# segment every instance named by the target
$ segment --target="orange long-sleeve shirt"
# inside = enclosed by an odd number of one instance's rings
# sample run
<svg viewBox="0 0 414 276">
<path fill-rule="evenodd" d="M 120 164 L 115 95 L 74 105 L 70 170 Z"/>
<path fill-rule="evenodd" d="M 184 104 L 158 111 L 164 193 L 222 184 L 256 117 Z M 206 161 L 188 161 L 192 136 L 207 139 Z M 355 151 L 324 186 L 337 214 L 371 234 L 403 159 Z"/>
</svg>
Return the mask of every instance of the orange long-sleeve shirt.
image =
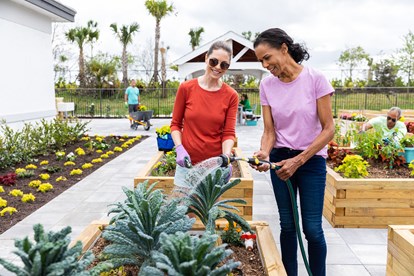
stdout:
<svg viewBox="0 0 414 276">
<path fill-rule="evenodd" d="M 200 87 L 197 79 L 192 79 L 181 84 L 177 92 L 176 96 L 171 124 L 171 131 L 177 130 L 182 131 L 182 144 L 189 154 L 193 164 L 195 164 L 212 157 L 222 154 L 222 142 L 229 139 L 234 140 L 235 136 L 236 117 L 238 106 L 238 96 L 236 91 L 224 82 L 219 91 L 207 91 Z"/>
</svg>

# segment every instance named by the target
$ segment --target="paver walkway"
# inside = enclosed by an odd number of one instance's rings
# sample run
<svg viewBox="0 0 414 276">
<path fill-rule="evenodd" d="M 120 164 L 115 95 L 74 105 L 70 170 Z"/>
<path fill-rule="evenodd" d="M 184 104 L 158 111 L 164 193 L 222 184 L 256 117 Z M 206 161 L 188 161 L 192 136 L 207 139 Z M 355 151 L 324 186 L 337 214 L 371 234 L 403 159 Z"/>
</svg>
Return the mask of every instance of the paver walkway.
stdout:
<svg viewBox="0 0 414 276">
<path fill-rule="evenodd" d="M 108 209 L 107 205 L 124 199 L 121 186 L 133 187 L 133 179 L 151 158 L 157 150 L 155 128 L 170 123 L 169 119 L 152 119 L 153 127 L 147 132 L 140 126 L 137 131 L 130 130 L 126 119 L 93 119 L 89 125 L 90 129 L 89 134 L 146 135 L 152 136 L 94 172 L 0 236 L 0 257 L 15 261 L 17 260 L 16 256 L 10 252 L 14 250 L 14 238 L 28 236 L 32 236 L 32 225 L 36 223 L 42 223 L 46 230 L 59 230 L 66 226 L 71 226 L 73 239 L 93 220 L 105 218 Z M 327 275 L 340 276 L 356 275 L 360 276 L 369 275 L 385 275 L 387 252 L 387 229 L 365 229 L 333 228 L 324 218 L 323 225 L 328 245 L 327 268 Z M 279 225 L 277 209 L 272 190 L 269 173 L 261 173 L 251 170 L 254 179 L 253 212 L 253 220 L 267 220 L 271 226 L 275 239 L 279 244 Z M 237 126 L 238 144 L 245 156 L 250 156 L 258 149 L 263 127 L 261 119 L 257 126 Z M 307 275 L 299 252 L 299 275 Z M 12 274 L 0 267 L 0 276 L 6 276 Z"/>
</svg>

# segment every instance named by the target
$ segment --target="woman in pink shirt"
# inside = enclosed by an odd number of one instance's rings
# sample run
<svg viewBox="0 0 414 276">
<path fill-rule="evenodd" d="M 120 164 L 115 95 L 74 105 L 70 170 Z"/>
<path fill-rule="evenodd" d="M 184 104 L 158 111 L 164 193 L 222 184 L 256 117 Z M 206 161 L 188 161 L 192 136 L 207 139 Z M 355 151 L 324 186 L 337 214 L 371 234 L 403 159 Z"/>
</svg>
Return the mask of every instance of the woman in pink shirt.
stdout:
<svg viewBox="0 0 414 276">
<path fill-rule="evenodd" d="M 299 194 L 303 231 L 308 243 L 309 264 L 313 275 L 326 275 L 326 257 L 327 251 L 322 224 L 322 216 L 326 175 L 326 169 L 327 143 L 334 137 L 334 126 L 331 108 L 331 96 L 335 90 L 321 73 L 311 68 L 301 65 L 301 61 L 309 59 L 309 55 L 304 46 L 293 42 L 292 38 L 279 28 L 273 28 L 263 32 L 255 39 L 254 46 L 256 55 L 264 68 L 268 69 L 271 75 L 262 80 L 260 86 L 260 98 L 262 107 L 264 123 L 264 130 L 259 151 L 255 153 L 258 158 L 268 160 L 281 167 L 278 171 L 271 170 L 271 176 L 273 188 L 279 211 L 281 230 L 280 239 L 283 262 L 288 275 L 297 275 L 297 237 L 289 194 L 285 181 L 290 179 L 296 195 Z M 269 170 L 269 165 L 265 164 L 256 168 L 260 171 L 265 171 Z"/>
</svg>

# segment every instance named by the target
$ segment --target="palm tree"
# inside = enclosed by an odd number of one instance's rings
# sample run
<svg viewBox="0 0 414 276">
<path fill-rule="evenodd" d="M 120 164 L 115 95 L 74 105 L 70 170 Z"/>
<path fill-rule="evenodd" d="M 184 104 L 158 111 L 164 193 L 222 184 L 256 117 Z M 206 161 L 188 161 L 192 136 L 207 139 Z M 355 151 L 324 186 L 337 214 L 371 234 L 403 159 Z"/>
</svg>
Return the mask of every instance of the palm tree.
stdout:
<svg viewBox="0 0 414 276">
<path fill-rule="evenodd" d="M 99 30 L 96 29 L 98 24 L 91 20 L 87 23 L 87 27 L 78 27 L 70 29 L 69 31 L 65 33 L 66 38 L 71 42 L 75 42 L 79 48 L 79 71 L 78 78 L 80 83 L 80 87 L 86 87 L 85 71 L 84 50 L 84 45 L 87 43 L 93 43 L 94 40 L 98 40 L 99 36 Z"/>
<path fill-rule="evenodd" d="M 127 46 L 128 44 L 132 43 L 132 38 L 134 34 L 134 33 L 139 31 L 139 24 L 134 22 L 130 26 L 126 25 L 123 25 L 119 30 L 116 23 L 113 23 L 109 26 L 111 27 L 113 31 L 119 39 L 123 46 L 122 53 L 122 70 L 123 76 L 122 81 L 125 87 L 129 86 L 128 85 L 128 78 L 127 69 L 128 65 Z"/>
<path fill-rule="evenodd" d="M 189 34 L 191 38 L 190 40 L 190 44 L 194 52 L 195 48 L 199 46 L 201 41 L 201 35 L 204 31 L 204 28 L 202 27 L 199 27 L 195 28 L 191 28 Z"/>
<path fill-rule="evenodd" d="M 171 3 L 171 5 L 167 4 L 167 0 L 146 0 L 145 5 L 151 15 L 155 17 L 156 21 L 155 36 L 154 62 L 154 73 L 152 79 L 154 82 L 158 82 L 158 57 L 159 53 L 160 33 L 160 25 L 161 19 L 174 11 L 174 7 Z"/>
</svg>

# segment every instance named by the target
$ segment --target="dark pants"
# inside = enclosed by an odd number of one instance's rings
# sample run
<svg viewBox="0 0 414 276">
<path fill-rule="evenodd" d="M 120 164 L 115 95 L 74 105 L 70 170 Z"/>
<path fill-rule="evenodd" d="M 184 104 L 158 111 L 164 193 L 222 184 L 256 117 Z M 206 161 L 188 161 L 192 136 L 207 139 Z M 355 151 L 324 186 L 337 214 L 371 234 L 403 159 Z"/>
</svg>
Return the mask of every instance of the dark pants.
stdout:
<svg viewBox="0 0 414 276">
<path fill-rule="evenodd" d="M 310 266 L 313 276 L 326 275 L 326 262 L 327 248 L 322 227 L 322 217 L 326 176 L 326 162 L 323 157 L 315 155 L 299 168 L 290 179 L 295 193 L 295 199 L 299 191 L 301 219 L 303 231 L 308 244 L 308 253 Z M 271 169 L 271 177 L 274 191 L 279 211 L 281 229 L 280 238 L 282 257 L 282 261 L 289 276 L 298 275 L 297 254 L 298 249 L 297 236 L 294 222 L 290 197 L 286 182 L 279 179 L 276 175 L 275 171 Z M 270 162 L 276 162 L 291 158 L 297 155 L 301 152 L 285 148 L 274 148 L 270 155 Z"/>
</svg>

